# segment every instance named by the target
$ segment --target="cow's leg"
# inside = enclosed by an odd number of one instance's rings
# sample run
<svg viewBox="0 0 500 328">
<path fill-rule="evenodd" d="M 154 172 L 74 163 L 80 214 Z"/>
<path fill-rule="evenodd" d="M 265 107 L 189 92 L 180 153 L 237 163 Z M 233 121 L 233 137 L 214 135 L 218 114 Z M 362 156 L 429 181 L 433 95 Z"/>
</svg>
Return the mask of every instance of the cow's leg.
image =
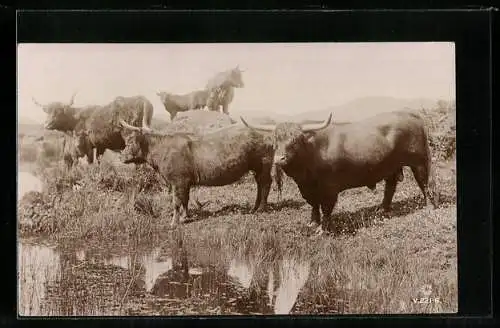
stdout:
<svg viewBox="0 0 500 328">
<path fill-rule="evenodd" d="M 172 192 L 173 210 L 173 214 L 171 223 L 171 227 L 176 227 L 179 223 L 179 221 L 184 222 L 187 216 L 187 206 L 189 198 L 189 188 L 182 186 L 172 185 Z"/>
<path fill-rule="evenodd" d="M 283 185 L 283 171 L 278 165 L 274 164 L 272 166 L 272 179 L 276 186 L 275 189 L 276 189 L 278 194 L 277 197 L 277 201 L 280 202 L 281 200 Z"/>
<path fill-rule="evenodd" d="M 257 194 L 254 206 L 251 211 L 251 213 L 252 213 L 256 212 L 261 202 L 262 198 L 262 189 L 261 185 L 258 180 L 257 175 L 256 173 L 255 178 L 256 182 L 257 180 Z"/>
<path fill-rule="evenodd" d="M 181 194 L 181 207 L 182 211 L 180 217 L 181 224 L 182 223 L 186 221 L 186 220 L 189 216 L 188 207 L 190 192 L 190 188 L 186 187 L 187 188 L 184 188 Z"/>
<path fill-rule="evenodd" d="M 71 158 L 64 158 L 64 162 L 68 172 L 70 171 L 73 165 L 73 159 Z"/>
<path fill-rule="evenodd" d="M 171 223 L 170 225 L 172 228 L 177 226 L 179 223 L 179 218 L 181 207 L 181 200 L 177 195 L 176 190 L 177 192 L 177 187 L 173 185 L 171 190 L 172 196 L 172 201 L 173 213 Z"/>
<path fill-rule="evenodd" d="M 397 172 L 393 174 L 389 177 L 385 179 L 385 185 L 384 196 L 381 207 L 382 207 L 383 211 L 387 213 L 391 210 L 391 205 L 398 181 L 400 177 L 401 171 L 398 170 Z"/>
<path fill-rule="evenodd" d="M 105 151 L 105 149 L 101 148 L 96 148 L 96 159 L 99 165 L 101 163 L 102 157 Z"/>
<path fill-rule="evenodd" d="M 92 148 L 88 150 L 86 154 L 87 161 L 89 165 L 93 164 L 94 160 L 94 149 Z"/>
<path fill-rule="evenodd" d="M 437 202 L 435 198 L 431 193 L 429 189 L 429 173 L 428 166 L 424 164 L 421 165 L 411 166 L 411 169 L 419 187 L 424 197 L 424 200 L 427 206 L 431 205 L 435 208 L 437 208 Z"/>
<path fill-rule="evenodd" d="M 169 112 L 171 120 L 172 122 L 176 116 L 177 112 L 173 111 L 174 112 Z"/>
<path fill-rule="evenodd" d="M 269 192 L 271 189 L 272 180 L 270 171 L 270 167 L 269 169 L 262 170 L 265 171 L 259 175 L 254 176 L 257 183 L 257 187 L 260 192 L 260 200 L 259 197 L 259 192 L 257 192 L 257 198 L 255 201 L 254 211 L 265 211 L 267 204 L 267 200 L 269 196 Z"/>
<path fill-rule="evenodd" d="M 208 96 L 207 99 L 206 104 L 205 104 L 209 111 L 213 111 L 214 109 L 214 98 L 213 91 L 211 91 Z"/>
<path fill-rule="evenodd" d="M 229 115 L 228 110 L 228 105 L 227 103 L 223 103 L 222 105 L 223 113 Z"/>
<path fill-rule="evenodd" d="M 332 212 L 336 204 L 338 198 L 338 194 L 333 194 L 335 195 L 330 198 L 325 200 L 321 203 L 321 207 L 322 215 L 321 223 L 317 229 L 316 232 L 320 234 L 322 234 L 329 224 L 330 224 L 332 216 Z"/>
<path fill-rule="evenodd" d="M 272 162 L 268 163 L 264 163 L 260 170 L 255 170 L 255 178 L 257 185 L 257 195 L 256 199 L 255 204 L 252 210 L 252 213 L 258 211 L 264 211 L 267 205 L 267 202 L 272 182 L 271 172 L 272 166 Z"/>
<path fill-rule="evenodd" d="M 309 227 L 315 227 L 319 226 L 321 222 L 320 211 L 320 205 L 318 204 L 314 204 L 313 206 L 312 204 L 312 209 L 311 213 L 310 222 L 306 225 Z"/>
<path fill-rule="evenodd" d="M 398 172 L 398 177 L 397 181 L 400 182 L 402 182 L 404 179 L 404 175 L 403 168 L 402 166 Z"/>
</svg>

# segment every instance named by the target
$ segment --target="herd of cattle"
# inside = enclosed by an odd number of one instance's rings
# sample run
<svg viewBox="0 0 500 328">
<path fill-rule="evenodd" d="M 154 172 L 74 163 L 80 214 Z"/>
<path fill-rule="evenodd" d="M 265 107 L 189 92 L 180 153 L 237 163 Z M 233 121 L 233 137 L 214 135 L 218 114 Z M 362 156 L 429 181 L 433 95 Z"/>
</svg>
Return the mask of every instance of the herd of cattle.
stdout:
<svg viewBox="0 0 500 328">
<path fill-rule="evenodd" d="M 202 135 L 190 133 L 162 133 L 151 128 L 153 106 L 144 96 L 117 97 L 109 105 L 78 108 L 73 106 L 74 96 L 69 103 L 52 103 L 41 106 L 47 115 L 45 129 L 66 132 L 64 158 L 70 168 L 75 159 L 85 156 L 90 164 L 94 161 L 94 148 L 98 160 L 106 149 L 119 152 L 122 163 L 148 164 L 170 185 L 173 202 L 172 227 L 187 219 L 190 189 L 194 186 L 221 186 L 234 183 L 248 172 L 253 170 L 257 188 L 257 195 L 252 212 L 265 210 L 272 181 L 272 169 L 280 186 L 282 171 L 295 181 L 303 198 L 312 206 L 310 226 L 316 226 L 319 233 L 323 232 L 323 224 L 329 221 L 339 193 L 343 190 L 365 186 L 374 190 L 376 183 L 385 180 L 385 188 L 381 209 L 389 211 L 397 183 L 403 179 L 403 166 L 409 166 L 421 190 L 427 205 L 437 206 L 437 196 L 431 166 L 431 157 L 427 132 L 424 121 L 417 113 L 406 111 L 387 112 L 353 123 L 332 123 L 332 114 L 323 123 L 301 124 L 286 122 L 272 125 L 250 124 L 240 117 L 242 124 L 234 124 Z M 165 92 L 157 93 L 173 121 L 178 112 L 206 108 L 218 111 L 221 105 L 224 113 L 228 114 L 228 105 L 234 97 L 234 88 L 244 87 L 240 69 L 237 67 L 217 74 L 208 82 L 205 90 L 195 91 L 186 95 L 175 95 Z"/>
</svg>

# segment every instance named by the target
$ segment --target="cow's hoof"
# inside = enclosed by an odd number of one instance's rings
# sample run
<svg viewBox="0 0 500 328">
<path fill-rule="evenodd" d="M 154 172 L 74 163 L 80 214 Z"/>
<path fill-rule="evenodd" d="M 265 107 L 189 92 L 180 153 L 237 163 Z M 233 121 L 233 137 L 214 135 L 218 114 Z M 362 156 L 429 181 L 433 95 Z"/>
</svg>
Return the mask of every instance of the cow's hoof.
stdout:
<svg viewBox="0 0 500 328">
<path fill-rule="evenodd" d="M 319 226 L 315 231 L 315 235 L 318 236 L 323 236 L 321 235 L 325 234 L 325 232 L 321 226 Z"/>
<path fill-rule="evenodd" d="M 307 225 L 307 227 L 311 228 L 318 227 L 319 223 L 318 223 L 314 221 L 310 221 Z"/>
<path fill-rule="evenodd" d="M 375 214 L 383 216 L 389 216 L 391 212 L 391 208 L 390 207 L 386 207 L 382 205 L 375 210 Z"/>
<path fill-rule="evenodd" d="M 434 205 L 430 203 L 426 204 L 425 203 L 424 208 L 425 210 L 429 211 L 437 209 L 437 206 Z"/>
</svg>

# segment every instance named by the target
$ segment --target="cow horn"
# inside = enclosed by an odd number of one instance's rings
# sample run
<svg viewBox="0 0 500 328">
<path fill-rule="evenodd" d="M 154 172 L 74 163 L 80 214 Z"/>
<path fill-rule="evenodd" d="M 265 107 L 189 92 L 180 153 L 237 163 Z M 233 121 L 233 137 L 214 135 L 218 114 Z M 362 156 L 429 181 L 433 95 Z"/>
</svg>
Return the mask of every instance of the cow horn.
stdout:
<svg viewBox="0 0 500 328">
<path fill-rule="evenodd" d="M 71 98 L 69 103 L 68 104 L 69 108 L 70 107 L 74 104 L 74 100 L 77 93 L 78 92 L 74 92 Z"/>
<path fill-rule="evenodd" d="M 133 126 L 127 123 L 123 120 L 120 120 L 119 122 L 123 127 L 131 130 L 140 132 L 142 133 L 155 134 L 155 132 L 148 126 L 139 127 Z"/>
<path fill-rule="evenodd" d="M 240 116 L 240 120 L 242 121 L 244 125 L 252 129 L 269 132 L 272 131 L 274 131 L 275 127 L 275 126 L 264 125 L 260 124 L 251 125 L 249 124 Z"/>
<path fill-rule="evenodd" d="M 48 113 L 48 109 L 37 101 L 36 100 L 33 96 L 32 99 L 35 104 L 36 105 L 42 108 L 42 110 L 46 113 Z"/>
<path fill-rule="evenodd" d="M 32 99 L 35 105 L 36 105 L 43 108 L 44 106 L 39 103 L 33 96 Z"/>
<path fill-rule="evenodd" d="M 148 126 L 146 125 L 141 128 L 143 133 L 155 134 L 155 132 Z"/>
<path fill-rule="evenodd" d="M 302 131 L 305 132 L 310 132 L 320 130 L 327 127 L 331 122 L 332 117 L 332 113 L 331 112 L 328 118 L 328 119 L 321 123 L 315 124 L 311 124 L 303 125 L 302 127 Z"/>
</svg>

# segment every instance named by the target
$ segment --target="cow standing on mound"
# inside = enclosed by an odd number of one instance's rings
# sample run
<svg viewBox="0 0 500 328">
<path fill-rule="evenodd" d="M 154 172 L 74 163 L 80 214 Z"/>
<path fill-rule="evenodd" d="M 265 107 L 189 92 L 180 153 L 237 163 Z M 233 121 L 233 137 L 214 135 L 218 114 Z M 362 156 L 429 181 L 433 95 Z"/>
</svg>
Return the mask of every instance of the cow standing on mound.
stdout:
<svg viewBox="0 0 500 328">
<path fill-rule="evenodd" d="M 274 162 L 282 168 L 285 173 L 295 181 L 303 197 L 312 207 L 310 226 L 316 225 L 318 234 L 323 232 L 323 224 L 329 221 L 339 193 L 344 190 L 364 186 L 372 188 L 381 180 L 385 180 L 385 187 L 382 210 L 389 211 L 398 180 L 402 178 L 402 166 L 409 166 L 423 194 L 426 204 L 437 206 L 437 196 L 431 172 L 431 157 L 426 129 L 422 117 L 410 112 L 388 112 L 357 122 L 342 125 L 330 124 L 332 115 L 322 124 L 301 125 L 294 123 L 282 123 L 275 125 L 250 125 L 241 117 L 242 122 L 253 130 L 272 133 L 275 152 Z M 320 208 L 324 218 L 320 219 Z"/>
<path fill-rule="evenodd" d="M 228 109 L 229 104 L 231 103 L 234 97 L 234 88 L 243 88 L 244 84 L 241 76 L 242 70 L 241 71 L 238 65 L 235 68 L 218 73 L 206 83 L 206 89 L 208 92 L 208 98 L 206 104 L 210 111 L 219 111 L 219 107 L 222 106 L 222 110 L 224 114 L 229 114 Z"/>
<path fill-rule="evenodd" d="M 86 155 L 89 164 L 93 163 L 94 159 L 93 149 L 96 148 L 96 156 L 98 160 L 106 150 L 119 151 L 123 150 L 125 146 L 125 137 L 127 132 L 122 130 L 119 121 L 123 120 L 129 124 L 136 126 L 150 126 L 153 113 L 153 107 L 149 100 L 142 96 L 122 97 L 117 97 L 110 103 L 104 106 L 89 106 L 81 108 L 77 108 L 73 107 L 74 99 L 75 95 L 73 95 L 69 103 L 53 102 L 46 105 L 42 105 L 33 98 L 34 102 L 43 109 L 47 116 L 44 127 L 49 130 L 55 130 L 71 134 L 77 133 L 80 141 L 86 141 L 83 143 L 91 146 Z"/>
<path fill-rule="evenodd" d="M 140 163 L 147 162 L 172 186 L 173 208 L 172 227 L 176 226 L 180 220 L 184 221 L 188 215 L 188 205 L 190 188 L 194 186 L 221 186 L 231 184 L 237 181 L 250 171 L 254 172 L 257 185 L 257 195 L 252 212 L 264 210 L 266 206 L 271 184 L 271 171 L 273 160 L 273 153 L 272 144 L 266 141 L 260 134 L 240 125 L 233 125 L 199 136 L 175 133 L 170 135 L 154 132 L 148 127 L 140 128 L 131 126 L 122 121 L 122 127 L 133 132 L 127 136 L 126 147 L 121 154 L 123 163 Z"/>
<path fill-rule="evenodd" d="M 190 110 L 195 110 L 202 109 L 206 106 L 209 93 L 207 90 L 199 90 L 183 95 L 179 95 L 173 94 L 166 92 L 156 92 L 164 106 L 166 111 L 170 114 L 171 121 L 173 121 L 176 116 L 178 112 L 184 112 Z"/>
</svg>

